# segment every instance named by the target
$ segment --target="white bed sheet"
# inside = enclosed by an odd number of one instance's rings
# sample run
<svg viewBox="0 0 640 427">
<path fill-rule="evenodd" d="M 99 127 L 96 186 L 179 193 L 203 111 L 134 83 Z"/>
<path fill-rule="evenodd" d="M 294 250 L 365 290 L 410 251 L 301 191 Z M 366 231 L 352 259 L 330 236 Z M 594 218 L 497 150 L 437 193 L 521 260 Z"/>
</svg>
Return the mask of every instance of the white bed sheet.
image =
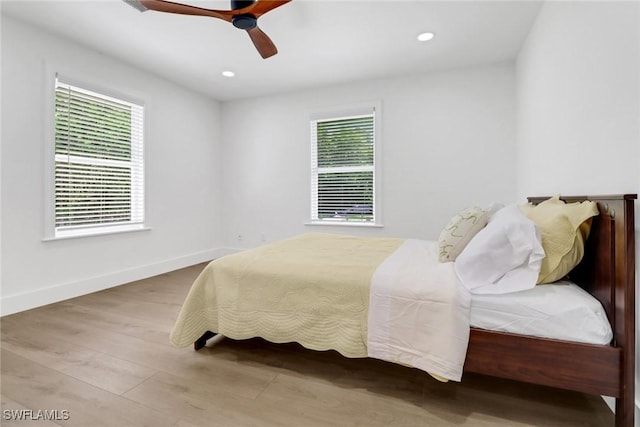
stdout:
<svg viewBox="0 0 640 427">
<path fill-rule="evenodd" d="M 609 344 L 612 338 L 612 330 L 602 306 L 595 298 L 575 284 L 567 281 L 560 281 L 552 284 L 539 285 L 529 290 L 503 294 L 472 295 L 470 319 L 471 326 L 482 329 L 586 343 L 604 345 Z"/>
<path fill-rule="evenodd" d="M 392 254 L 378 266 L 371 280 L 368 320 L 367 350 L 370 357 L 412 366 L 425 371 L 436 377 L 457 381 L 461 380 L 469 339 L 469 317 L 470 295 L 466 288 L 460 286 L 452 263 L 439 263 L 438 258 L 438 242 L 408 239 Z"/>
</svg>

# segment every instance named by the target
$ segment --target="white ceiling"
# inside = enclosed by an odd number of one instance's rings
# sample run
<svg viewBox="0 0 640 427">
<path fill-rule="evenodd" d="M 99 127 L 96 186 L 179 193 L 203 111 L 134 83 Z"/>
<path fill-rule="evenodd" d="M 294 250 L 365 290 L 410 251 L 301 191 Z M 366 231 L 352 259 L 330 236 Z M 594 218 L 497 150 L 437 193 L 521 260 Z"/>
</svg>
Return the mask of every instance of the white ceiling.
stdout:
<svg viewBox="0 0 640 427">
<path fill-rule="evenodd" d="M 221 20 L 211 18 L 170 14 L 151 11 L 142 13 L 120 0 L 32 1 L 2 0 L 2 14 L 29 22 L 220 100 L 228 100 L 364 79 L 410 74 L 514 60 L 539 10 L 540 1 L 429 1 L 295 0 L 271 11 L 259 19 L 259 26 L 276 44 L 280 53 L 265 60 L 260 57 L 246 33 Z M 201 1 L 187 0 L 182 2 L 212 9 L 230 9 L 229 1 Z M 418 42 L 415 36 L 424 31 L 436 32 L 436 37 L 430 42 Z M 233 70 L 237 75 L 230 79 L 221 75 L 222 70 Z"/>
</svg>

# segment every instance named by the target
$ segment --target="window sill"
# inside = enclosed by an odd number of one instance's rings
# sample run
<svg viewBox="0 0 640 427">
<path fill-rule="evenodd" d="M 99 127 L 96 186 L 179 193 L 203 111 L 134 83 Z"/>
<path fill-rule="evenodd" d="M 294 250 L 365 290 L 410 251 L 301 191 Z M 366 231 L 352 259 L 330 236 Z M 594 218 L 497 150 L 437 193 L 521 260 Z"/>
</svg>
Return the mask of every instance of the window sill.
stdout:
<svg viewBox="0 0 640 427">
<path fill-rule="evenodd" d="M 138 227 L 111 227 L 102 229 L 98 228 L 89 230 L 86 230 L 82 233 L 71 233 L 54 236 L 46 237 L 41 240 L 44 242 L 72 239 L 99 236 L 116 234 L 129 233 L 143 231 L 149 231 L 152 229 L 150 227 L 140 226 Z"/>
<path fill-rule="evenodd" d="M 314 221 L 304 222 L 304 226 L 327 226 L 350 227 L 354 227 L 377 228 L 384 228 L 383 224 L 370 222 L 361 222 L 339 221 L 327 221 L 318 220 Z"/>
</svg>

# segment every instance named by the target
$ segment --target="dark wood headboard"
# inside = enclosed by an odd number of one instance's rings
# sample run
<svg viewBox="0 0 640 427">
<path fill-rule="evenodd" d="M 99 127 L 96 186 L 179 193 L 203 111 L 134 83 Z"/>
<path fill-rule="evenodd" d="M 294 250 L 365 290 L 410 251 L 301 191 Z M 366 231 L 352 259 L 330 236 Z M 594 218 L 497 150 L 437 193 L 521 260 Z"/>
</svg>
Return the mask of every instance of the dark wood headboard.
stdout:
<svg viewBox="0 0 640 427">
<path fill-rule="evenodd" d="M 632 391 L 635 378 L 635 290 L 636 286 L 634 205 L 637 195 L 633 194 L 620 195 L 560 197 L 567 203 L 589 200 L 596 202 L 600 213 L 593 221 L 590 235 L 586 243 L 584 259 L 570 274 L 571 279 L 593 295 L 601 302 L 608 316 L 614 335 L 611 345 L 621 350 L 621 375 L 620 382 L 623 388 Z M 619 398 L 616 411 L 633 412 L 633 393 L 622 392 L 627 402 L 622 407 Z M 537 204 L 549 198 L 548 197 L 529 197 L 530 203 Z M 626 419 L 634 419 L 631 413 L 620 415 Z"/>
</svg>

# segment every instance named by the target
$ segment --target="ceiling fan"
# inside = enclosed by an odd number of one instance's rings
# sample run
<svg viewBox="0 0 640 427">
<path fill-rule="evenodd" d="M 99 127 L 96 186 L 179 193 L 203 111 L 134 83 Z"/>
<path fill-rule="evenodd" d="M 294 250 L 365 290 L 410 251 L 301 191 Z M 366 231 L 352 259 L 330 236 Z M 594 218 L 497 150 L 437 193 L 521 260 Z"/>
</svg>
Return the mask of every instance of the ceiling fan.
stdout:
<svg viewBox="0 0 640 427">
<path fill-rule="evenodd" d="M 237 28 L 247 31 L 253 43 L 260 54 L 265 59 L 274 55 L 277 53 L 277 48 L 268 36 L 258 27 L 257 22 L 259 17 L 272 10 L 291 1 L 292 0 L 231 0 L 231 10 L 219 10 L 207 9 L 185 4 L 176 3 L 163 0 L 124 0 L 124 1 L 142 12 L 149 10 L 187 15 L 204 16 L 222 19 L 233 24 Z"/>
</svg>

